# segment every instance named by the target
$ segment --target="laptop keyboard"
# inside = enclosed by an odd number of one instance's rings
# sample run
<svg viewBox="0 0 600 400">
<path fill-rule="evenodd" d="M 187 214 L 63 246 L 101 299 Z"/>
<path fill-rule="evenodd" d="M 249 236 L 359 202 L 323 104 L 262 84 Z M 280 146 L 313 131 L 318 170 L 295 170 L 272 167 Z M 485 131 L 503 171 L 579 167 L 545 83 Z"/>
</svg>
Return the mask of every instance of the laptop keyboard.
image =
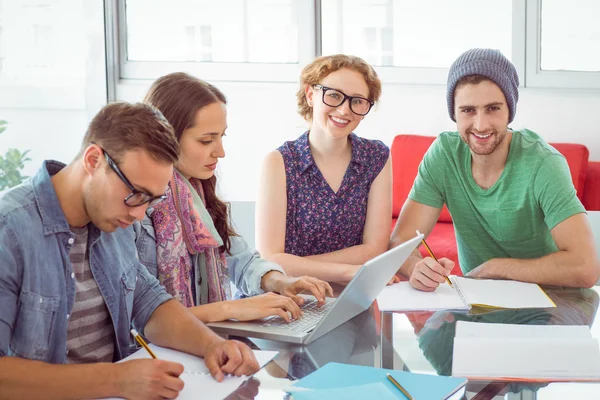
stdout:
<svg viewBox="0 0 600 400">
<path fill-rule="evenodd" d="M 300 318 L 289 323 L 279 316 L 273 316 L 266 320 L 261 326 L 264 327 L 278 327 L 296 332 L 308 332 L 314 328 L 322 318 L 325 313 L 330 309 L 336 299 L 332 298 L 327 298 L 325 303 L 322 307 L 317 307 L 317 299 L 306 299 L 304 304 L 300 307 L 304 314 Z"/>
</svg>

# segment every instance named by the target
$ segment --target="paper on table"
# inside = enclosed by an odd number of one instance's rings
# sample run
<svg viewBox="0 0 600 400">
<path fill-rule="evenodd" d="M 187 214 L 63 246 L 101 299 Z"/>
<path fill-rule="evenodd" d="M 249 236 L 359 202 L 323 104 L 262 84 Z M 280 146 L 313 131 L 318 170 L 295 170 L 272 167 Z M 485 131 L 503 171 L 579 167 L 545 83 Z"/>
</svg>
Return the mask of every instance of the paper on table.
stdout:
<svg viewBox="0 0 600 400">
<path fill-rule="evenodd" d="M 468 304 L 473 305 L 489 306 L 500 308 L 512 308 L 516 309 L 525 308 L 547 308 L 556 306 L 545 293 L 537 284 L 507 280 L 477 279 L 455 276 L 449 277 L 453 283 L 463 294 Z"/>
<path fill-rule="evenodd" d="M 179 363 L 183 365 L 186 372 L 201 373 L 209 374 L 209 370 L 205 365 L 203 358 L 193 355 L 175 350 L 154 345 L 155 344 L 149 344 L 149 346 L 155 354 L 157 358 Z M 277 351 L 269 351 L 253 350 L 254 354 L 261 368 L 273 359 L 278 353 Z M 133 354 L 122 360 L 121 362 L 130 360 L 144 358 L 151 358 L 144 349 L 140 349 Z"/>
<path fill-rule="evenodd" d="M 570 380 L 587 380 L 596 381 L 600 380 L 600 351 L 597 339 L 520 339 L 512 338 L 501 340 L 497 338 L 490 339 L 478 338 L 455 338 L 453 356 L 452 375 L 474 379 L 533 379 L 553 381 Z"/>
<path fill-rule="evenodd" d="M 231 376 L 226 376 L 222 382 L 217 382 L 210 374 L 202 358 L 182 352 L 150 344 L 149 346 L 155 354 L 157 358 L 180 363 L 184 366 L 184 372 L 180 377 L 185 383 L 184 388 L 179 394 L 177 398 L 181 400 L 202 398 L 204 400 L 220 400 L 226 397 L 237 389 L 248 377 L 243 376 L 239 377 Z M 267 351 L 253 350 L 254 354 L 261 368 L 273 359 L 279 353 L 276 351 Z M 143 349 L 141 349 L 128 357 L 120 361 L 121 362 L 138 359 L 150 358 L 149 354 Z"/>
<path fill-rule="evenodd" d="M 556 339 L 592 339 L 591 333 L 589 327 L 584 325 L 571 326 L 567 325 L 527 325 L 511 324 L 489 323 L 479 323 L 467 321 L 458 321 L 456 326 L 455 337 L 460 338 L 468 337 L 471 338 L 483 338 L 488 339 L 497 338 L 506 339 L 504 338 L 537 339 L 549 338 Z"/>
<path fill-rule="evenodd" d="M 451 310 L 468 310 L 469 306 L 464 304 L 456 290 L 447 284 L 441 284 L 434 292 L 426 292 L 415 289 L 411 286 L 409 282 L 399 282 L 383 289 L 377 298 L 377 301 L 380 311 L 405 311 L 424 310 L 429 311 L 450 309 Z"/>
<path fill-rule="evenodd" d="M 597 340 L 592 338 L 588 326 L 557 326 L 492 324 L 458 321 L 454 343 L 452 375 L 485 380 L 494 379 L 558 381 L 600 381 L 600 348 Z"/>
</svg>

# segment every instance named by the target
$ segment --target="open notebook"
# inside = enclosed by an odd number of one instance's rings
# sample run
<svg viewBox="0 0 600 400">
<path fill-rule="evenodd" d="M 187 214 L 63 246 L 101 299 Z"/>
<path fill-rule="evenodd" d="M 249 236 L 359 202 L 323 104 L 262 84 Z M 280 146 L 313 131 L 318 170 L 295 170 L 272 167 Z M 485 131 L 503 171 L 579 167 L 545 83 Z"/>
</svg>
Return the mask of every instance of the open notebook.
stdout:
<svg viewBox="0 0 600 400">
<path fill-rule="evenodd" d="M 452 286 L 445 283 L 441 284 L 434 292 L 425 292 L 412 288 L 408 282 L 402 282 L 385 287 L 377 298 L 378 306 L 381 311 L 422 311 L 449 310 L 469 310 L 472 306 L 483 307 L 520 309 L 525 308 L 544 308 L 557 307 L 554 303 L 537 284 L 506 280 L 497 280 L 477 279 L 455 276 L 449 276 Z"/>
<path fill-rule="evenodd" d="M 521 325 L 482 323 L 458 321 L 454 341 L 452 375 L 468 378 L 469 380 L 562 381 L 600 381 L 600 349 L 597 339 L 593 339 L 588 326 L 530 325 Z"/>
<path fill-rule="evenodd" d="M 226 376 L 224 380 L 220 383 L 213 379 L 206 366 L 203 358 L 193 355 L 170 349 L 149 344 L 149 346 L 155 354 L 156 358 L 181 363 L 184 367 L 184 372 L 179 376 L 184 382 L 184 389 L 179 393 L 178 400 L 189 400 L 202 398 L 204 400 L 219 400 L 228 396 L 236 390 L 248 377 Z M 278 351 L 264 351 L 254 350 L 254 354 L 261 368 L 269 362 L 277 355 Z M 141 349 L 119 362 L 136 359 L 145 358 L 150 358 L 146 350 Z"/>
</svg>

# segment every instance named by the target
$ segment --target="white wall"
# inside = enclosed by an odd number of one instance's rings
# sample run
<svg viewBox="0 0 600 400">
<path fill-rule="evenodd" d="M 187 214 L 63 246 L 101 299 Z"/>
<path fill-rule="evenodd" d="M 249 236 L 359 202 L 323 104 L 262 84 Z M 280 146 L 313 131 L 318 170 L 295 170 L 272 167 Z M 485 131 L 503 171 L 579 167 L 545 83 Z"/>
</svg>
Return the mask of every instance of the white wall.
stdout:
<svg viewBox="0 0 600 400">
<path fill-rule="evenodd" d="M 218 172 L 221 193 L 228 201 L 255 201 L 257 181 L 261 162 L 266 153 L 274 149 L 287 140 L 293 140 L 306 129 L 306 125 L 296 112 L 295 98 L 296 84 L 286 83 L 258 83 L 214 82 L 228 96 L 228 129 L 225 143 L 227 155 L 220 164 Z M 521 89 L 516 117 L 512 129 L 527 128 L 540 134 L 549 141 L 582 143 L 590 149 L 590 160 L 600 160 L 600 91 Z M 425 86 L 413 86 L 389 84 L 383 86 L 383 94 L 380 104 L 376 106 L 358 128 L 357 133 L 362 136 L 379 139 L 390 146 L 395 135 L 399 133 L 410 133 L 432 135 L 456 128 L 446 112 L 445 87 L 433 85 Z M 118 88 L 118 99 L 128 101 L 140 101 L 151 82 L 138 81 L 133 83 L 121 83 Z"/>
</svg>

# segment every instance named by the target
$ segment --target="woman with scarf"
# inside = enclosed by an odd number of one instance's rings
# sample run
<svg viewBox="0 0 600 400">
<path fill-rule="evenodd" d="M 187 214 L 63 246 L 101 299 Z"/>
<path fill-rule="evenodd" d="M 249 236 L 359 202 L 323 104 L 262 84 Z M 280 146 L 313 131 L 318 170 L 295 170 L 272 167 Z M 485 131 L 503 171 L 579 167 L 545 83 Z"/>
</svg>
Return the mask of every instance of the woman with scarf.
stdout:
<svg viewBox="0 0 600 400">
<path fill-rule="evenodd" d="M 300 292 L 310 292 L 323 305 L 326 295 L 333 296 L 332 289 L 326 282 L 310 277 L 295 278 L 287 276 L 279 265 L 263 260 L 255 250 L 249 248 L 244 239 L 235 233 L 229 223 L 229 207 L 217 197 L 215 170 L 219 159 L 224 157 L 223 139 L 227 127 L 226 114 L 226 97 L 216 87 L 185 73 L 173 73 L 162 77 L 153 83 L 144 101 L 160 110 L 175 130 L 182 150 L 166 192 L 166 199 L 149 209 L 144 220 L 135 224 L 136 240 L 140 261 L 156 276 L 168 292 L 188 307 L 202 322 L 214 322 L 228 319 L 251 320 L 278 314 L 287 321 L 302 315 L 299 307 L 303 302 Z M 249 297 L 236 300 L 231 300 L 230 279 L 242 294 Z"/>
</svg>

